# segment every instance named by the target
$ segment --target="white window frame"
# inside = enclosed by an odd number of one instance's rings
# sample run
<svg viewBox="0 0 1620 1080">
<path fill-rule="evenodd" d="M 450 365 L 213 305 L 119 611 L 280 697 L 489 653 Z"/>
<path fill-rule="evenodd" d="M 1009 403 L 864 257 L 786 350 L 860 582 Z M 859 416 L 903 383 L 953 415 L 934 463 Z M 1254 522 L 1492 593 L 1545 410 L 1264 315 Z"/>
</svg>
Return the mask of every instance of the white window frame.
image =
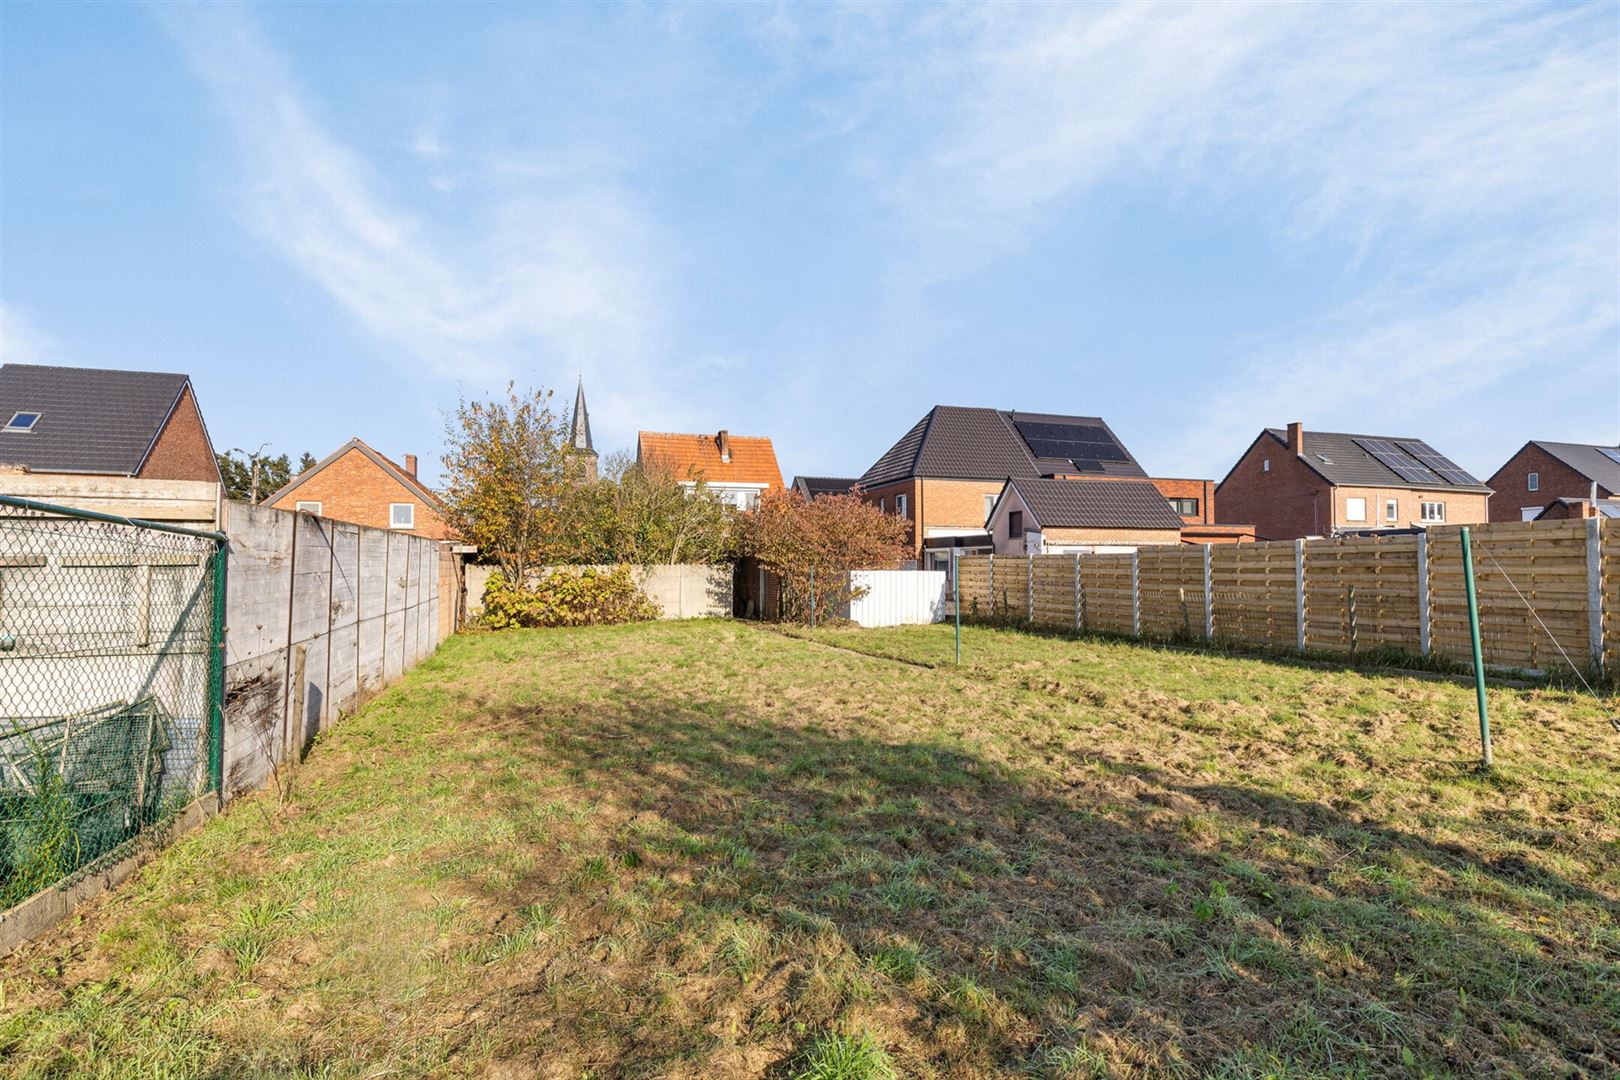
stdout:
<svg viewBox="0 0 1620 1080">
<path fill-rule="evenodd" d="M 1420 503 L 1420 518 L 1423 523 L 1445 523 L 1445 503 L 1441 501 L 1426 501 Z M 1431 514 L 1431 508 L 1437 508 L 1438 514 Z"/>
<path fill-rule="evenodd" d="M 1530 471 L 1527 475 L 1527 490 L 1531 492 L 1539 491 L 1539 471 Z"/>
<path fill-rule="evenodd" d="M 1268 458 L 1263 459 L 1263 472 L 1268 473 L 1271 471 L 1271 460 Z"/>
<path fill-rule="evenodd" d="M 888 510 L 886 497 L 880 497 L 879 506 L 880 513 L 887 514 Z"/>
<path fill-rule="evenodd" d="M 43 415 L 39 410 L 16 410 L 5 424 L 4 430 L 15 432 L 32 432 Z M 26 424 L 18 424 L 18 418 L 22 416 L 31 416 L 34 420 Z"/>
<path fill-rule="evenodd" d="M 1362 523 L 1367 522 L 1367 499 L 1363 497 L 1353 497 L 1347 496 L 1345 502 L 1345 511 L 1346 521 Z M 1355 507 L 1359 503 L 1359 512 Z"/>
<path fill-rule="evenodd" d="M 318 500 L 298 500 L 295 504 L 295 510 L 299 512 L 304 512 L 319 516 L 322 514 L 322 502 Z"/>
<path fill-rule="evenodd" d="M 1539 506 L 1520 507 L 1521 521 L 1531 521 L 1538 517 L 1546 508 L 1538 505 Z"/>
<path fill-rule="evenodd" d="M 897 516 L 903 517 L 907 517 L 907 497 L 904 493 L 896 495 L 895 512 Z"/>
<path fill-rule="evenodd" d="M 389 503 L 389 528 L 395 530 L 414 530 L 414 519 L 415 503 Z M 407 511 L 407 519 L 402 523 L 399 519 L 397 512 L 402 509 Z"/>
<path fill-rule="evenodd" d="M 1385 522 L 1396 522 L 1399 518 L 1398 499 L 1385 499 Z"/>
</svg>

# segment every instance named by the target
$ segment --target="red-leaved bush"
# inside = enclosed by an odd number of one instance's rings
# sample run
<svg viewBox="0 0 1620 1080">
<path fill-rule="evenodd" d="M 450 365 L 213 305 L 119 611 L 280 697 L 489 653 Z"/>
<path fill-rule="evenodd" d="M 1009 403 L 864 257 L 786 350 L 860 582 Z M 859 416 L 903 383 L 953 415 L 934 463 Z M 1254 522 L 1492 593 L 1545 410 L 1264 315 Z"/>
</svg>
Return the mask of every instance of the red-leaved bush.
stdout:
<svg viewBox="0 0 1620 1080">
<path fill-rule="evenodd" d="M 902 517 L 888 515 L 856 495 L 824 496 L 808 502 L 795 490 L 768 492 L 762 496 L 757 509 L 739 514 L 734 529 L 734 541 L 739 555 L 754 558 L 783 579 L 781 618 L 803 622 L 809 618 L 812 570 L 814 575 L 816 609 L 824 614 L 838 610 L 853 597 L 847 571 L 863 569 L 894 569 L 909 555 L 909 523 Z"/>
</svg>

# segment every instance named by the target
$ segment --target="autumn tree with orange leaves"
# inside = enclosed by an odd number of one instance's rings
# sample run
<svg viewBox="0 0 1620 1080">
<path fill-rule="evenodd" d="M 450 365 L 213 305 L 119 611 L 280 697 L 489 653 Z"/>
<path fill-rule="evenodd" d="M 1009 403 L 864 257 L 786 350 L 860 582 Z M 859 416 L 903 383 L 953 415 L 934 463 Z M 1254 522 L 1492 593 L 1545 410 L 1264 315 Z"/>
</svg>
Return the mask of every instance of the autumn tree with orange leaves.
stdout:
<svg viewBox="0 0 1620 1080">
<path fill-rule="evenodd" d="M 828 615 L 857 595 L 850 587 L 848 571 L 862 569 L 893 569 L 908 555 L 908 522 L 902 517 L 888 515 L 856 495 L 823 496 L 807 502 L 797 490 L 765 492 L 755 510 L 738 514 L 734 527 L 734 541 L 739 554 L 753 558 L 783 578 L 781 614 L 785 620 L 806 620 L 809 614 L 812 572 L 815 584 L 816 609 Z"/>
<path fill-rule="evenodd" d="M 563 418 L 551 408 L 552 391 L 543 388 L 521 391 L 509 383 L 504 397 L 485 401 L 462 400 L 446 424 L 445 487 L 443 494 L 451 527 L 467 542 L 476 545 L 482 555 L 497 562 L 507 581 L 524 582 L 531 571 L 548 563 L 570 561 L 566 504 L 578 475 Z"/>
</svg>

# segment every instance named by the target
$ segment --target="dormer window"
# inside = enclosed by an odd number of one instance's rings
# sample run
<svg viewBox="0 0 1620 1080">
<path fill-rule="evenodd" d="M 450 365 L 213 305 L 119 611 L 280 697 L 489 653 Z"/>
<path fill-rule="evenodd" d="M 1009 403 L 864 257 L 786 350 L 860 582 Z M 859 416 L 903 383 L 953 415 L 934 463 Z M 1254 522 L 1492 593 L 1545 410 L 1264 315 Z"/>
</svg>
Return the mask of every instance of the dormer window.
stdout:
<svg viewBox="0 0 1620 1080">
<path fill-rule="evenodd" d="M 38 412 L 16 411 L 4 427 L 5 431 L 27 432 L 33 430 L 42 415 Z"/>
</svg>

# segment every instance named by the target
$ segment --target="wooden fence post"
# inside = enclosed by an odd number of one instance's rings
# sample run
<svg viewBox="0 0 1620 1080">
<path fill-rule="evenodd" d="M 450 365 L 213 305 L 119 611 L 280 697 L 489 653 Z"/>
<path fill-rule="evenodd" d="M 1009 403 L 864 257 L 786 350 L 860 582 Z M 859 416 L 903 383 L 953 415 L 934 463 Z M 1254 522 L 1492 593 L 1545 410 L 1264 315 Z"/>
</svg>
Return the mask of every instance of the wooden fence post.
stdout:
<svg viewBox="0 0 1620 1080">
<path fill-rule="evenodd" d="M 1350 654 L 1356 654 L 1358 646 L 1358 631 L 1355 598 L 1355 584 L 1348 584 L 1346 588 L 1347 620 L 1347 632 Z"/>
<path fill-rule="evenodd" d="M 1426 532 L 1419 532 L 1417 539 L 1416 557 L 1417 563 L 1417 597 L 1419 632 L 1419 646 L 1420 654 L 1426 656 L 1431 652 L 1431 617 L 1429 579 L 1428 538 Z"/>
<path fill-rule="evenodd" d="M 1589 647 L 1594 668 L 1601 670 L 1604 651 L 1601 566 L 1601 533 L 1602 517 L 1586 519 L 1586 571 L 1588 594 L 1588 613 Z"/>
<path fill-rule="evenodd" d="M 1026 555 L 1027 565 L 1027 623 L 1033 626 L 1034 618 L 1034 554 Z"/>
<path fill-rule="evenodd" d="M 1295 556 L 1295 576 L 1296 650 L 1303 653 L 1306 648 L 1305 558 L 1305 539 L 1296 539 L 1294 552 Z"/>
<path fill-rule="evenodd" d="M 1139 563 L 1139 548 L 1133 548 L 1131 554 L 1132 617 L 1132 631 L 1133 637 L 1141 637 L 1141 605 Z"/>
<path fill-rule="evenodd" d="M 1082 627 L 1081 604 L 1080 559 L 1080 555 L 1077 551 L 1073 557 L 1073 587 L 1074 603 L 1073 618 L 1075 631 L 1079 632 Z"/>
<path fill-rule="evenodd" d="M 988 607 L 989 615 L 993 617 L 995 613 L 994 561 L 994 555 L 992 552 L 988 557 L 987 569 Z"/>
<path fill-rule="evenodd" d="M 1213 594 L 1212 587 L 1212 544 L 1207 543 L 1202 545 L 1203 549 L 1204 629 L 1206 641 L 1213 641 L 1214 623 Z"/>
</svg>

